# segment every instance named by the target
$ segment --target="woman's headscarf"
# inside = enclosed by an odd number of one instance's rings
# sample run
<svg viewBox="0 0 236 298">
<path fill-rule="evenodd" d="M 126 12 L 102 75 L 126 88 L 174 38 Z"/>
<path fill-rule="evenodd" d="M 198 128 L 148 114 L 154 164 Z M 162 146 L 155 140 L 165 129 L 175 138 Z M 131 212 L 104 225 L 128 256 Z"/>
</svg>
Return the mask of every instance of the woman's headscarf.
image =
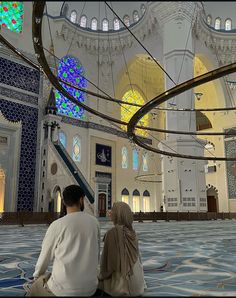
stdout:
<svg viewBox="0 0 236 298">
<path fill-rule="evenodd" d="M 138 240 L 135 232 L 132 227 L 133 219 L 133 215 L 129 205 L 123 202 L 117 202 L 113 204 L 112 213 L 111 217 L 114 223 L 115 227 L 110 230 L 106 233 L 101 265 L 101 278 L 107 279 L 113 272 L 121 272 L 122 276 L 126 277 L 128 275 L 133 273 L 132 269 L 138 258 L 139 253 L 138 248 Z"/>
</svg>

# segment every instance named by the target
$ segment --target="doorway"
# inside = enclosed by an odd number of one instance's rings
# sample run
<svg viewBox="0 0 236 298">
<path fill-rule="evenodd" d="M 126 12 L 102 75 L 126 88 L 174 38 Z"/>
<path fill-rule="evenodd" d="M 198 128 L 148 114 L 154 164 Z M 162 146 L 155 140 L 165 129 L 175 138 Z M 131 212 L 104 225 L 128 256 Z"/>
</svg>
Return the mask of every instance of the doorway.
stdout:
<svg viewBox="0 0 236 298">
<path fill-rule="evenodd" d="M 0 168 L 0 212 L 4 212 L 4 205 L 5 189 L 5 173 L 2 168 L 1 170 Z"/>
<path fill-rule="evenodd" d="M 106 194 L 104 193 L 99 193 L 98 198 L 98 209 L 99 217 L 106 217 Z"/>
<path fill-rule="evenodd" d="M 218 196 L 217 191 L 212 185 L 207 191 L 207 208 L 208 206 L 207 211 L 210 212 L 218 212 Z"/>
</svg>

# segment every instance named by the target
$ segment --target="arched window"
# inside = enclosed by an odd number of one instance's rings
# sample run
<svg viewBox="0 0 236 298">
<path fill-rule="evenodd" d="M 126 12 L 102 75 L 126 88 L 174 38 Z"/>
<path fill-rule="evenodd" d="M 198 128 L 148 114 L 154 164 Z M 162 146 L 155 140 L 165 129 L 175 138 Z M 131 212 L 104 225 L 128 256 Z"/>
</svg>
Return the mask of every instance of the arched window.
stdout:
<svg viewBox="0 0 236 298">
<path fill-rule="evenodd" d="M 146 189 L 143 194 L 143 210 L 144 212 L 148 212 L 152 211 L 150 209 L 150 194 Z"/>
<path fill-rule="evenodd" d="M 16 2 L 0 1 L 0 16 L 1 14 L 0 21 L 0 28 L 6 28 L 14 32 L 21 33 L 22 31 L 23 25 L 24 5 L 22 1 L 20 2 Z"/>
<path fill-rule="evenodd" d="M 141 95 L 137 90 L 130 90 L 126 92 L 122 98 L 123 101 L 126 102 L 137 103 L 135 104 L 144 105 L 145 103 L 145 101 Z M 130 118 L 139 110 L 139 107 L 135 106 L 130 106 L 132 105 L 126 106 L 122 105 L 121 108 L 121 120 L 127 122 L 129 122 Z M 148 125 L 148 114 L 146 114 L 138 123 L 138 125 L 145 127 L 149 126 Z M 136 129 L 136 133 L 140 135 L 145 136 L 147 135 L 147 132 L 141 129 Z M 125 130 L 128 128 L 124 125 L 120 127 Z"/>
<path fill-rule="evenodd" d="M 219 30 L 221 27 L 221 19 L 220 18 L 216 18 L 215 21 L 215 29 Z"/>
<path fill-rule="evenodd" d="M 114 30 L 119 30 L 120 28 L 120 23 L 118 19 L 116 17 L 113 22 L 114 28 Z"/>
<path fill-rule="evenodd" d="M 62 12 L 62 16 L 67 17 L 69 6 L 68 8 L 68 4 L 65 4 L 63 7 Z"/>
<path fill-rule="evenodd" d="M 98 19 L 94 18 L 91 20 L 91 29 L 93 30 L 97 30 L 97 20 Z"/>
<path fill-rule="evenodd" d="M 104 31 L 108 31 L 109 27 L 109 24 L 107 19 L 104 19 L 102 22 L 102 30 Z"/>
<path fill-rule="evenodd" d="M 65 133 L 63 132 L 65 131 L 60 131 L 59 134 L 59 140 L 64 147 L 65 149 L 67 146 L 67 138 Z"/>
<path fill-rule="evenodd" d="M 137 11 L 134 11 L 133 14 L 133 21 L 136 22 L 139 20 L 139 15 Z"/>
<path fill-rule="evenodd" d="M 148 171 L 148 153 L 146 152 L 145 151 L 142 155 L 142 165 L 143 171 Z"/>
<path fill-rule="evenodd" d="M 76 23 L 77 14 L 75 10 L 74 9 L 71 13 L 70 17 L 70 21 L 74 23 Z"/>
<path fill-rule="evenodd" d="M 226 19 L 225 24 L 225 30 L 227 30 L 227 31 L 232 29 L 232 20 L 230 19 Z"/>
<path fill-rule="evenodd" d="M 122 147 L 122 167 L 123 169 L 127 169 L 128 167 L 128 151 L 126 147 Z"/>
<path fill-rule="evenodd" d="M 133 192 L 133 212 L 139 212 L 140 210 L 140 194 L 138 190 L 136 188 Z"/>
<path fill-rule="evenodd" d="M 81 140 L 79 136 L 77 134 L 73 139 L 73 146 L 72 153 L 72 157 L 74 161 L 79 162 L 81 161 Z"/>
<path fill-rule="evenodd" d="M 121 196 L 122 202 L 126 202 L 125 203 L 129 204 L 129 191 L 125 188 L 124 188 L 121 193 Z"/>
<path fill-rule="evenodd" d="M 84 16 L 81 16 L 80 22 L 80 26 L 84 28 L 86 28 L 87 22 L 87 17 L 83 15 Z"/>
<path fill-rule="evenodd" d="M 84 80 L 85 73 L 84 69 L 79 59 L 71 56 L 65 56 L 60 60 L 58 68 L 58 77 L 63 80 L 81 88 L 87 88 L 87 83 L 85 79 Z M 72 117 L 81 119 L 85 119 L 84 109 L 76 105 L 62 95 L 57 91 L 55 93 L 56 100 L 56 104 L 58 111 L 58 113 Z M 86 94 L 64 84 L 62 84 L 63 88 L 65 89 L 79 101 L 77 102 L 84 102 L 86 98 Z"/>
<path fill-rule="evenodd" d="M 138 166 L 139 160 L 138 151 L 135 149 L 134 148 L 132 152 L 133 154 L 133 170 L 138 170 Z"/>
<path fill-rule="evenodd" d="M 141 11 L 142 15 L 145 13 L 146 9 L 144 4 L 142 4 L 141 7 Z"/>
<path fill-rule="evenodd" d="M 207 23 L 208 25 L 212 25 L 212 19 L 211 15 L 208 15 L 207 18 Z"/>
<path fill-rule="evenodd" d="M 125 15 L 123 19 L 124 22 L 127 27 L 131 26 L 130 25 L 130 19 L 128 15 Z"/>
</svg>

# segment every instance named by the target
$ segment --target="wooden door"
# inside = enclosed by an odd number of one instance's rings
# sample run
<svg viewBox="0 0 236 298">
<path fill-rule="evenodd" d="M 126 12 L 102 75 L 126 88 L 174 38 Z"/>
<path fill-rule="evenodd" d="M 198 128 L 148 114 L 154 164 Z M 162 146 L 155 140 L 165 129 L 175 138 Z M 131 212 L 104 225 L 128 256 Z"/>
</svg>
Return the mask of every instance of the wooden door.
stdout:
<svg viewBox="0 0 236 298">
<path fill-rule="evenodd" d="M 100 193 L 98 197 L 98 209 L 99 217 L 106 217 L 106 194 L 104 193 Z"/>
<path fill-rule="evenodd" d="M 208 212 L 217 212 L 217 205 L 215 196 L 207 196 Z"/>
</svg>

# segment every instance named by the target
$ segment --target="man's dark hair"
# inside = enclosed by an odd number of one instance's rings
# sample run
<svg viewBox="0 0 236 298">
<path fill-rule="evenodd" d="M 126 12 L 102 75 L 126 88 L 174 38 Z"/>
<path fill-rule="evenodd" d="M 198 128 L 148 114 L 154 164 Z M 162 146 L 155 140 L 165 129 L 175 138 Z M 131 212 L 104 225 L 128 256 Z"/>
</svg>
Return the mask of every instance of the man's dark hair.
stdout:
<svg viewBox="0 0 236 298">
<path fill-rule="evenodd" d="M 70 185 L 65 188 L 63 192 L 63 196 L 64 204 L 69 207 L 73 206 L 78 204 L 80 199 L 81 198 L 85 196 L 85 194 L 83 190 L 80 186 L 76 185 Z"/>
</svg>

